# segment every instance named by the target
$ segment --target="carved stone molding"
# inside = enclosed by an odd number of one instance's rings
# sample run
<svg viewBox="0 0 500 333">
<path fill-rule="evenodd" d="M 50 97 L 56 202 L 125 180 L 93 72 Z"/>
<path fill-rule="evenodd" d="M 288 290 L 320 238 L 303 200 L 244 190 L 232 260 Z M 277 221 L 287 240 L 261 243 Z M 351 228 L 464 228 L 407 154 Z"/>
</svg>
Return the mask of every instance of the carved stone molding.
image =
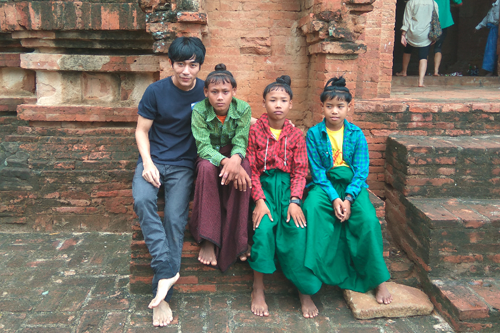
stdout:
<svg viewBox="0 0 500 333">
<path fill-rule="evenodd" d="M 310 12 L 299 21 L 298 26 L 306 36 L 309 54 L 358 54 L 366 52 L 366 45 L 357 41 L 359 37 L 364 31 L 366 20 L 361 14 L 371 11 L 373 8 L 372 3 L 376 0 L 315 0 L 311 4 L 309 1 Z"/>
<path fill-rule="evenodd" d="M 171 41 L 177 37 L 184 36 L 201 38 L 204 35 L 208 33 L 207 26 L 208 21 L 206 13 L 204 11 L 204 0 L 139 0 L 140 7 L 146 14 L 146 29 L 153 37 L 155 41 L 153 47 L 154 53 L 167 53 Z"/>
</svg>

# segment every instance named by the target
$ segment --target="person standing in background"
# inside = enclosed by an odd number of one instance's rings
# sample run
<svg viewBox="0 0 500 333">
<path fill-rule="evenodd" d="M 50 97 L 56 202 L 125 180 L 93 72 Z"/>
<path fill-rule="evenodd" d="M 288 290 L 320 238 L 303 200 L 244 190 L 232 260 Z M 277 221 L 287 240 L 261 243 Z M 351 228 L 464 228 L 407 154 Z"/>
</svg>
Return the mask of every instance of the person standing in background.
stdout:
<svg viewBox="0 0 500 333">
<path fill-rule="evenodd" d="M 450 0 L 434 0 L 438 5 L 438 11 L 439 19 L 442 31 L 442 34 L 438 41 L 434 45 L 434 76 L 439 76 L 439 68 L 441 63 L 442 57 L 442 50 L 441 52 L 442 45 L 447 35 L 448 30 L 454 23 L 451 13 L 450 6 Z M 451 0 L 456 7 L 462 6 L 462 0 Z"/>
<path fill-rule="evenodd" d="M 419 70 L 418 87 L 424 87 L 423 83 L 427 68 L 427 60 L 431 44 L 432 43 L 428 36 L 430 31 L 433 10 L 439 11 L 437 3 L 433 0 L 410 0 L 406 5 L 403 20 L 401 39 L 401 44 L 405 47 L 403 56 L 402 71 L 395 74 L 398 76 L 407 76 L 407 71 L 412 52 L 415 48 L 418 52 L 419 62 Z"/>
<path fill-rule="evenodd" d="M 497 62 L 497 51 L 498 29 L 499 21 L 500 17 L 500 0 L 496 0 L 493 4 L 492 7 L 482 21 L 475 27 L 475 32 L 479 30 L 484 27 L 486 27 L 489 29 L 489 33 L 487 41 L 485 48 L 482 67 L 487 72 L 486 76 L 492 76 Z"/>
</svg>

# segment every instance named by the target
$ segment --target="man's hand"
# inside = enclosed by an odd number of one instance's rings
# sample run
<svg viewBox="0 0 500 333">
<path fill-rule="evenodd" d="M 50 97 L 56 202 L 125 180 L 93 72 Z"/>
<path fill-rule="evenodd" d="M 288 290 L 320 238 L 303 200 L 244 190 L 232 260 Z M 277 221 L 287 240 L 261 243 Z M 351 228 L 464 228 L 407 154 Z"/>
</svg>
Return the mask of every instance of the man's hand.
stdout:
<svg viewBox="0 0 500 333">
<path fill-rule="evenodd" d="M 405 33 L 402 33 L 401 38 L 401 44 L 405 47 L 407 46 L 407 42 L 406 35 Z"/>
<path fill-rule="evenodd" d="M 254 231 L 259 226 L 262 219 L 264 215 L 268 215 L 269 219 L 273 221 L 271 214 L 271 213 L 264 200 L 265 199 L 260 199 L 256 201 L 256 206 L 254 210 L 252 215 L 253 229 Z"/>
<path fill-rule="evenodd" d="M 142 175 L 145 180 L 150 183 L 157 188 L 159 188 L 161 184 L 160 181 L 160 177 L 159 172 L 155 165 L 151 162 L 152 163 L 143 163 L 144 171 L 143 169 Z"/>
<path fill-rule="evenodd" d="M 292 218 L 296 226 L 297 227 L 301 226 L 299 227 L 303 228 L 307 226 L 305 217 L 301 208 L 298 204 L 292 203 L 290 203 L 288 209 L 286 222 L 288 223 L 290 220 L 290 218 Z M 299 199 L 295 197 L 294 197 L 291 199 Z"/>
<path fill-rule="evenodd" d="M 338 198 L 334 200 L 333 205 L 334 211 L 336 216 L 340 221 L 341 223 L 348 220 L 351 214 L 351 205 L 349 201 L 347 200 L 343 201 L 339 198 Z"/>
<path fill-rule="evenodd" d="M 239 175 L 241 166 L 241 161 L 242 161 L 239 155 L 235 154 L 230 158 L 225 158 L 220 162 L 223 167 L 218 177 L 222 177 L 221 184 L 222 185 L 226 185 L 230 183 L 232 181 Z"/>
<path fill-rule="evenodd" d="M 240 167 L 240 171 L 233 181 L 235 189 L 239 189 L 241 191 L 246 191 L 248 187 L 250 190 L 251 188 L 251 180 L 249 176 L 243 167 Z"/>
</svg>

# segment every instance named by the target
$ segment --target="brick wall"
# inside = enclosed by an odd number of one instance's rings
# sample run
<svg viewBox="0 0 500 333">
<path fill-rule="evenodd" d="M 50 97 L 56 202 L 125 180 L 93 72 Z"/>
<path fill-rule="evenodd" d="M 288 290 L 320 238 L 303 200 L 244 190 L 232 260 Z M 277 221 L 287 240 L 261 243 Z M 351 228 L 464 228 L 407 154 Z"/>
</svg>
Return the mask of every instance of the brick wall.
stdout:
<svg viewBox="0 0 500 333">
<path fill-rule="evenodd" d="M 358 98 L 366 98 L 382 97 L 386 98 L 390 96 L 393 63 L 394 35 L 394 24 L 396 5 L 396 0 L 379 0 L 374 3 L 374 10 L 366 14 L 362 17 L 366 22 L 366 26 L 363 33 L 360 38 L 367 46 L 367 53 L 359 55 L 356 96 Z M 374 60 L 378 63 L 373 67 Z"/>
<path fill-rule="evenodd" d="M 386 140 L 390 134 L 402 134 L 416 136 L 425 136 L 429 135 L 440 136 L 466 136 L 486 134 L 500 134 L 500 103 L 446 103 L 424 102 L 404 102 L 400 100 L 392 100 L 376 99 L 374 100 L 359 100 L 355 103 L 352 118 L 355 124 L 362 128 L 368 142 L 370 153 L 370 174 L 368 180 L 369 187 L 375 194 L 384 197 L 385 166 Z"/>
</svg>

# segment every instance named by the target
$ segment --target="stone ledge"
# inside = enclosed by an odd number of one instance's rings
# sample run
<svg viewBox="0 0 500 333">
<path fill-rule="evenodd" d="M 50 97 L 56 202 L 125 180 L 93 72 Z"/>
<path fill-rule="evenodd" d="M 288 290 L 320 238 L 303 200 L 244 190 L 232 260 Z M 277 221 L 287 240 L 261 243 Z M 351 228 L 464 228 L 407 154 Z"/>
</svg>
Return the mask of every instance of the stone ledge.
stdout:
<svg viewBox="0 0 500 333">
<path fill-rule="evenodd" d="M 496 237 L 500 231 L 500 200 L 474 199 L 440 199 L 406 198 L 399 192 L 388 185 L 386 189 L 386 216 L 388 228 L 392 237 L 419 269 L 435 276 L 484 276 L 500 276 L 500 246 Z"/>
<path fill-rule="evenodd" d="M 0 17 L 4 17 L 6 20 L 0 20 L 0 30 L 5 31 L 42 30 L 48 31 L 67 30 L 143 30 L 145 27 L 145 13 L 142 11 L 137 2 L 125 3 L 97 3 L 65 1 L 35 1 L 31 2 L 25 1 L 26 2 L 6 3 L 0 4 Z"/>
<path fill-rule="evenodd" d="M 1 97 L 0 95 L 0 112 L 11 112 L 16 111 L 18 105 L 25 104 L 36 103 L 36 97 L 34 96 L 30 97 L 26 96 L 21 96 L 17 97 L 15 96 Z"/>
<path fill-rule="evenodd" d="M 430 113 L 430 114 L 456 112 L 461 113 L 467 113 L 478 110 L 487 113 L 500 113 L 500 103 L 491 101 L 485 102 L 455 102 L 451 103 L 445 99 L 441 101 L 425 102 L 414 102 L 406 100 L 406 101 L 395 99 L 375 99 L 371 100 L 359 100 L 355 102 L 354 109 L 356 113 L 401 113 L 405 112 L 421 114 Z"/>
<path fill-rule="evenodd" d="M 387 140 L 385 182 L 406 196 L 445 197 L 462 197 L 495 198 L 499 195 L 500 191 L 497 185 L 500 181 L 500 135 L 488 135 L 464 137 L 443 137 L 391 135 Z"/>
<path fill-rule="evenodd" d="M 440 314 L 450 323 L 453 328 L 459 332 L 471 331 L 492 332 L 498 332 L 497 328 L 500 323 L 500 316 L 498 315 L 500 294 L 500 280 L 497 278 L 483 278 L 476 280 L 469 279 L 433 278 L 423 279 L 423 285 Z"/>
<path fill-rule="evenodd" d="M 0 67 L 19 67 L 20 65 L 20 57 L 21 53 L 0 53 Z"/>
<path fill-rule="evenodd" d="M 32 70 L 67 71 L 104 72 L 151 72 L 155 73 L 159 71 L 159 60 L 158 56 L 150 55 L 126 56 L 79 55 L 55 54 L 32 53 L 21 54 L 21 67 Z"/>
<path fill-rule="evenodd" d="M 365 293 L 360 293 L 349 290 L 344 290 L 344 297 L 352 311 L 355 319 L 370 319 L 383 317 L 390 318 L 425 315 L 431 314 L 434 307 L 426 294 L 418 289 L 398 284 L 393 282 L 389 282 L 385 284 L 393 297 L 393 302 L 387 305 L 377 303 L 373 291 Z"/>
<path fill-rule="evenodd" d="M 87 105 L 81 106 L 43 106 L 22 104 L 18 108 L 18 116 L 20 120 L 41 121 L 51 121 L 102 122 L 137 122 L 137 107 L 114 107 L 92 106 Z"/>
</svg>

